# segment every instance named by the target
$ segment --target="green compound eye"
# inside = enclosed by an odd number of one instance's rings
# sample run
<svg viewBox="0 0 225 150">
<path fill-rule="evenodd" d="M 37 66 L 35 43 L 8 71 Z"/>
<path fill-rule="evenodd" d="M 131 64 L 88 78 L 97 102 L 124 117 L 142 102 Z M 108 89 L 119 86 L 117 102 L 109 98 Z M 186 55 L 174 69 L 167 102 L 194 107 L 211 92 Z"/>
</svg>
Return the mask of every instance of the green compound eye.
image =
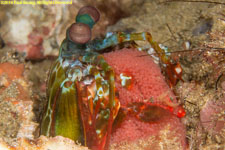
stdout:
<svg viewBox="0 0 225 150">
<path fill-rule="evenodd" d="M 82 8 L 79 11 L 77 16 L 76 17 L 76 22 L 79 23 L 83 23 L 87 25 L 91 28 L 93 27 L 95 23 L 99 20 L 100 16 L 100 15 L 99 11 L 95 8 L 91 6 L 86 6 Z"/>
<path fill-rule="evenodd" d="M 93 27 L 95 23 L 91 17 L 87 14 L 82 14 L 84 15 L 77 15 L 76 20 L 77 23 L 83 23 L 87 25 L 91 28 L 93 28 Z"/>
</svg>

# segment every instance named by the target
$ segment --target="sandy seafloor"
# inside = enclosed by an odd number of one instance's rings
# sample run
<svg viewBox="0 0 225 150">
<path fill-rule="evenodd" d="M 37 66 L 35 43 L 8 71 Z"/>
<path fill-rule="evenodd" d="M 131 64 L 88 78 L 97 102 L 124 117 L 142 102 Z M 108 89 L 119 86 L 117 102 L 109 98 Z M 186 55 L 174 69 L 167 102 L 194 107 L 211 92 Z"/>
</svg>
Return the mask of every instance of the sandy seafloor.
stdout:
<svg viewBox="0 0 225 150">
<path fill-rule="evenodd" d="M 179 81 L 175 87 L 176 95 L 184 106 L 187 115 L 181 120 L 186 127 L 186 137 L 189 149 L 223 149 L 225 146 L 225 52 L 225 4 L 223 0 L 210 0 L 203 2 L 192 2 L 182 1 L 166 2 L 166 0 L 139 0 L 135 1 L 129 0 L 116 1 L 104 0 L 99 0 L 94 2 L 90 0 L 74 0 L 72 5 L 38 5 L 34 6 L 22 5 L 0 5 L 0 95 L 0 138 L 11 145 L 17 145 L 17 139 L 23 137 L 33 139 L 38 138 L 40 118 L 47 100 L 45 91 L 49 68 L 57 57 L 59 45 L 64 37 L 66 29 L 74 20 L 74 18 L 80 7 L 87 5 L 92 5 L 97 7 L 101 13 L 101 18 L 98 24 L 93 28 L 93 37 L 99 36 L 111 31 L 136 32 L 149 31 L 152 35 L 154 40 L 168 47 L 173 51 L 172 58 L 180 63 L 183 69 L 183 76 L 184 82 Z M 137 43 L 141 45 L 146 43 Z"/>
</svg>

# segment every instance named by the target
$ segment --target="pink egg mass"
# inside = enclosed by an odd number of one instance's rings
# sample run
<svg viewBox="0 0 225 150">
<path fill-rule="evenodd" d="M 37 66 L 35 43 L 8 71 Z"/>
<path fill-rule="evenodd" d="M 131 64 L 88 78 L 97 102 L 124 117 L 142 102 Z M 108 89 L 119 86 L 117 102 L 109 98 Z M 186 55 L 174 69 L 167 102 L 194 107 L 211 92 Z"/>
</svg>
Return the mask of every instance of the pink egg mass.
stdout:
<svg viewBox="0 0 225 150">
<path fill-rule="evenodd" d="M 148 147 L 151 149 L 156 149 L 160 147 L 160 143 L 168 144 L 168 140 L 169 141 L 176 143 L 174 148 L 186 149 L 185 132 L 185 128 L 181 121 L 179 117 L 183 117 L 185 114 L 182 107 L 178 105 L 177 101 L 175 96 L 165 81 L 165 77 L 161 73 L 159 66 L 155 64 L 152 58 L 144 52 L 141 52 L 135 49 L 126 49 L 125 49 L 104 54 L 105 59 L 108 63 L 114 69 L 116 76 L 116 91 L 118 92 L 117 96 L 120 101 L 121 108 L 127 108 L 130 104 L 139 103 L 143 103 L 147 106 L 149 110 L 143 118 L 148 121 L 139 120 L 143 116 L 137 115 L 128 114 L 122 122 L 113 131 L 111 139 L 111 145 L 121 145 L 121 143 L 127 142 L 131 144 L 132 143 L 136 143 L 141 140 L 145 140 L 147 143 L 146 147 Z M 154 138 L 155 140 L 148 141 L 149 138 Z M 167 132 L 167 136 L 165 139 L 164 133 Z M 167 145 L 166 149 L 170 149 Z M 128 80 L 123 80 L 123 78 Z"/>
</svg>

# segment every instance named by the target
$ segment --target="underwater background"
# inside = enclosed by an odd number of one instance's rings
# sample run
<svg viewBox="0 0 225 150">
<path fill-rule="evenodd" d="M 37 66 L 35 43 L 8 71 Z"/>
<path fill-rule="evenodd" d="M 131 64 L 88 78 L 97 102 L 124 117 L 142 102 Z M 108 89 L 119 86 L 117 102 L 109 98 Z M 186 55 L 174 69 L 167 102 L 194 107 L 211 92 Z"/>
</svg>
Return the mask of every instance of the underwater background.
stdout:
<svg viewBox="0 0 225 150">
<path fill-rule="evenodd" d="M 135 122 L 135 118 L 126 118 L 117 131 L 113 131 L 110 149 L 206 149 L 222 149 L 225 145 L 225 43 L 225 4 L 223 0 L 192 1 L 178 0 L 84 0 L 72 0 L 72 4 L 44 5 L 38 5 L 0 4 L 0 127 L 0 149 L 23 149 L 27 148 L 34 149 L 89 149 L 67 138 L 61 137 L 52 137 L 40 136 L 40 123 L 48 100 L 46 95 L 47 81 L 51 66 L 59 55 L 59 48 L 66 35 L 67 28 L 73 23 L 80 8 L 87 5 L 96 7 L 102 16 L 92 29 L 92 39 L 105 36 L 107 32 L 122 32 L 127 33 L 150 32 L 154 41 L 167 47 L 171 50 L 170 60 L 181 64 L 183 81 L 179 81 L 171 88 L 172 96 L 182 105 L 186 113 L 185 117 L 179 118 L 172 116 L 167 118 L 165 113 L 156 114 L 158 120 L 147 125 L 142 122 Z M 135 58 L 134 54 L 128 50 L 134 48 L 118 45 L 117 49 L 128 48 L 118 54 L 111 48 L 104 56 L 109 64 L 113 66 L 116 72 L 127 70 L 122 68 L 127 65 L 128 74 L 134 75 L 138 82 L 141 90 L 128 93 L 130 97 L 145 95 L 146 81 L 150 84 L 164 84 L 164 80 L 170 75 L 162 71 L 157 77 L 163 80 L 155 83 L 156 79 L 151 76 L 151 72 L 159 72 L 163 65 L 159 60 L 159 56 L 151 53 L 148 57 L 152 60 L 144 62 L 146 58 Z M 154 60 L 158 67 L 154 68 L 154 63 L 152 71 L 148 71 L 149 66 Z M 137 44 L 147 49 L 145 42 L 137 42 Z M 142 71 L 132 67 L 142 64 Z M 126 95 L 121 89 L 121 95 Z M 153 93 L 162 90 L 156 89 Z M 140 63 L 134 64 L 132 60 Z M 129 103 L 124 101 L 120 104 Z"/>
</svg>

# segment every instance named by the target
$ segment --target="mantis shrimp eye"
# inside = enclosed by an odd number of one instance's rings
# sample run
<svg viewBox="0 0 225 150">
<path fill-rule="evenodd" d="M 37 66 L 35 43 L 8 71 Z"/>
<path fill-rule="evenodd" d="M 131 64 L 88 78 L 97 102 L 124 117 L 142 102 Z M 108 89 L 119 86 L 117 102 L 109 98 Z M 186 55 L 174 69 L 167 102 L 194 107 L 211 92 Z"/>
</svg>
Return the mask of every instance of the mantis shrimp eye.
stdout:
<svg viewBox="0 0 225 150">
<path fill-rule="evenodd" d="M 88 42 L 91 38 L 91 30 L 89 26 L 83 23 L 74 23 L 70 26 L 69 31 L 69 38 L 74 42 L 80 44 L 84 44 Z"/>
<path fill-rule="evenodd" d="M 94 24 L 98 21 L 100 17 L 100 13 L 99 12 L 95 7 L 90 6 L 86 6 L 84 7 L 83 7 L 80 9 L 76 18 L 76 22 L 79 23 L 83 23 L 89 25 L 90 28 L 92 28 Z"/>
</svg>

